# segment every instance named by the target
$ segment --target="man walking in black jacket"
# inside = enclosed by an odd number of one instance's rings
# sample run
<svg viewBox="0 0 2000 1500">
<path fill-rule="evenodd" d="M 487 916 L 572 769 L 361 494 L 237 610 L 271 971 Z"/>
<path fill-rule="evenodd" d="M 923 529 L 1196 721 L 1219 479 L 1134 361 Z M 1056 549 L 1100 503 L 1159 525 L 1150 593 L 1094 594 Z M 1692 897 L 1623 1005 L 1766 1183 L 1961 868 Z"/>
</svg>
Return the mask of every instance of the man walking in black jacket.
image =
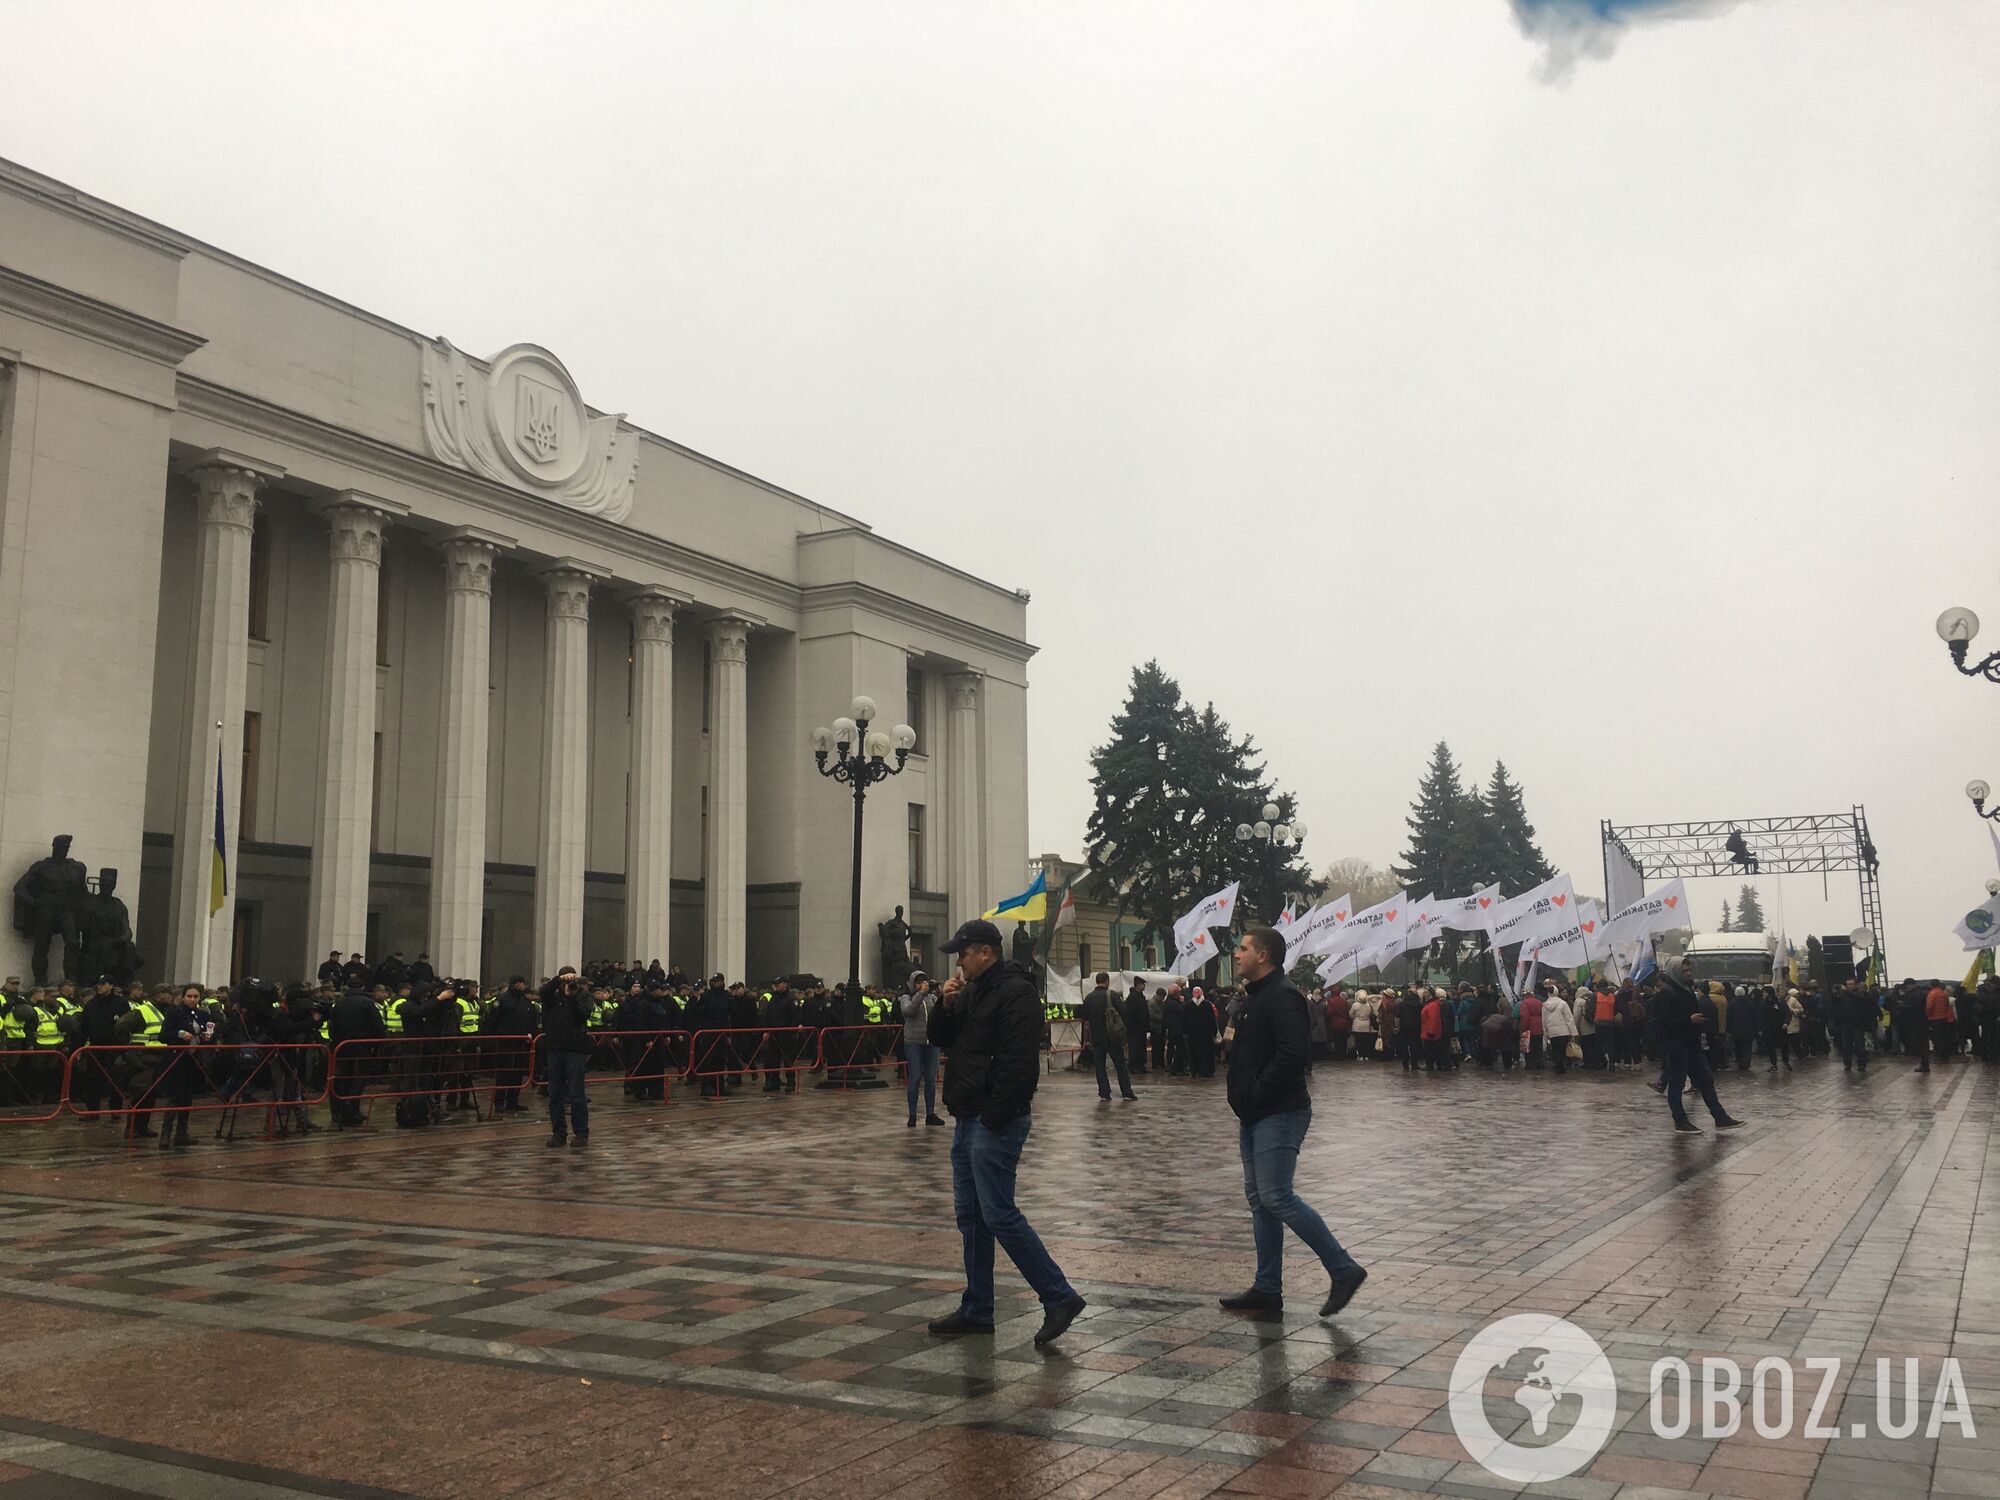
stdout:
<svg viewBox="0 0 2000 1500">
<path fill-rule="evenodd" d="M 1045 1318 L 1033 1341 L 1042 1346 L 1062 1335 L 1085 1306 L 1014 1202 L 1016 1171 L 1031 1125 L 1030 1106 L 1038 1082 L 1042 1017 L 1038 989 L 1026 971 L 1001 957 L 1001 934 L 992 922 L 976 919 L 963 924 L 942 951 L 958 956 L 959 973 L 947 980 L 929 1022 L 928 1037 L 949 1052 L 943 1097 L 955 1124 L 952 1152 L 955 1218 L 962 1237 L 966 1285 L 958 1310 L 927 1325 L 934 1336 L 951 1337 L 994 1332 L 994 1248 L 997 1240 L 1042 1302 Z"/>
<path fill-rule="evenodd" d="M 1684 958 L 1673 975 L 1660 970 L 1658 987 L 1648 1012 L 1659 1016 L 1662 1056 L 1665 1071 L 1663 1092 L 1669 1104 L 1677 1134 L 1701 1133 L 1688 1117 L 1681 1098 L 1684 1083 L 1692 1083 L 1708 1108 L 1717 1129 L 1732 1129 L 1743 1123 L 1729 1116 L 1719 1101 L 1706 1057 L 1705 1042 L 1713 1027 L 1713 1015 L 1696 991 L 1691 964 Z"/>
<path fill-rule="evenodd" d="M 1100 971 L 1095 978 L 1095 987 L 1082 1001 L 1082 1017 L 1094 1059 L 1100 1100 L 1108 1102 L 1110 1098 L 1107 1059 L 1115 1065 L 1121 1096 L 1126 1101 L 1135 1101 L 1125 1054 L 1125 1043 L 1129 1036 L 1129 1024 L 1118 1009 L 1119 998 L 1109 989 L 1109 973 Z"/>
<path fill-rule="evenodd" d="M 1330 1288 L 1319 1315 L 1329 1318 L 1347 1306 L 1368 1276 L 1343 1248 L 1319 1214 L 1294 1193 L 1293 1180 L 1300 1148 L 1311 1124 L 1311 1099 L 1306 1077 L 1311 1040 L 1307 1002 L 1284 974 L 1285 937 L 1267 928 L 1246 931 L 1234 954 L 1235 974 L 1245 985 L 1245 998 L 1230 1050 L 1227 1078 L 1228 1102 L 1239 1119 L 1239 1145 L 1257 1260 L 1255 1279 L 1247 1292 L 1221 1299 L 1223 1309 L 1274 1313 L 1282 1308 L 1282 1255 L 1287 1227 L 1313 1250 L 1330 1276 Z"/>
</svg>

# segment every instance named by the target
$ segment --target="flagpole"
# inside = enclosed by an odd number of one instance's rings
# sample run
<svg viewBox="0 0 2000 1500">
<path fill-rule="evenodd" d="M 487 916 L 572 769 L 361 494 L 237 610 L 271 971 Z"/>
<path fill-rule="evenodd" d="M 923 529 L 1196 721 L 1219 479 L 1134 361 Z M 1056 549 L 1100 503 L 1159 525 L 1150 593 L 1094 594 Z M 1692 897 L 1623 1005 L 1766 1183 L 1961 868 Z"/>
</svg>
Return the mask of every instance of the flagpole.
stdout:
<svg viewBox="0 0 2000 1500">
<path fill-rule="evenodd" d="M 209 964 L 212 942 L 212 929 L 216 914 L 212 908 L 205 911 L 196 981 L 206 990 L 209 986 Z M 214 745 L 214 762 L 217 766 L 219 789 L 221 772 L 221 741 L 223 722 L 218 719 L 215 723 Z M 205 896 L 202 904 L 208 908 L 208 900 Z M 210 861 L 215 857 L 211 849 Z"/>
</svg>

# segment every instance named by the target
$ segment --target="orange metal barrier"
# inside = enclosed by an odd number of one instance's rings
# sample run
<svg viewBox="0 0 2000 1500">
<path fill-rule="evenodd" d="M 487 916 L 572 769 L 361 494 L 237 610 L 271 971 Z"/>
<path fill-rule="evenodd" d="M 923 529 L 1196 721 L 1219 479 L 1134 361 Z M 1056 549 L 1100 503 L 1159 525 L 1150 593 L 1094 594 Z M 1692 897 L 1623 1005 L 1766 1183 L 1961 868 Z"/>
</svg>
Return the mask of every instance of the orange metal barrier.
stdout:
<svg viewBox="0 0 2000 1500">
<path fill-rule="evenodd" d="M 155 1112 L 170 1116 L 227 1112 L 227 1120 L 218 1120 L 218 1134 L 226 1123 L 233 1135 L 236 1114 L 249 1109 L 262 1109 L 266 1134 L 276 1129 L 278 1112 L 322 1102 L 327 1096 L 329 1050 L 321 1043 L 255 1043 L 174 1046 L 86 1045 L 73 1052 L 65 1076 L 65 1101 L 69 1111 L 83 1118 L 125 1117 L 129 1128 Z"/>
<path fill-rule="evenodd" d="M 672 1081 L 685 1077 L 692 1058 L 691 1037 L 686 1031 L 648 1030 L 590 1032 L 593 1049 L 588 1063 L 592 1072 L 608 1072 L 615 1067 L 622 1074 L 627 1094 L 644 1101 L 668 1103 Z M 545 1076 L 546 1068 L 541 1057 L 537 1058 L 536 1076 Z"/>
<path fill-rule="evenodd" d="M 1048 1071 L 1053 1072 L 1058 1056 L 1067 1056 L 1071 1068 L 1081 1067 L 1080 1054 L 1089 1048 L 1087 1024 L 1080 1019 L 1049 1021 L 1048 1026 L 1048 1040 L 1043 1049 L 1044 1055 L 1048 1060 Z"/>
<path fill-rule="evenodd" d="M 820 1034 L 820 1063 L 826 1070 L 825 1088 L 856 1088 L 884 1081 L 875 1079 L 875 1069 L 892 1068 L 894 1080 L 901 1082 L 908 1064 L 897 1053 L 904 1029 L 900 1023 L 878 1023 L 871 1025 L 824 1028 Z"/>
<path fill-rule="evenodd" d="M 54 1120 L 62 1111 L 68 1095 L 69 1057 L 58 1048 L 27 1048 L 0 1052 L 0 1123 L 38 1123 Z M 44 1109 L 43 1095 L 49 1096 Z"/>
<path fill-rule="evenodd" d="M 809 1026 L 783 1028 L 706 1030 L 694 1033 L 690 1039 L 690 1059 L 684 1078 L 703 1081 L 704 1096 L 713 1097 L 719 1080 L 739 1074 L 762 1073 L 768 1083 L 780 1077 L 786 1090 L 796 1090 L 799 1075 L 810 1073 L 819 1065 L 822 1035 Z"/>
<path fill-rule="evenodd" d="M 454 1110 L 469 1110 L 479 1119 L 520 1110 L 519 1093 L 532 1085 L 535 1036 L 501 1036 L 464 1034 L 448 1036 L 345 1039 L 332 1049 L 328 1091 L 336 1126 L 359 1126 L 371 1116 L 374 1100 L 415 1098 L 432 1101 L 432 1120 Z M 486 1095 L 488 1107 L 482 1112 L 479 1096 Z"/>
</svg>

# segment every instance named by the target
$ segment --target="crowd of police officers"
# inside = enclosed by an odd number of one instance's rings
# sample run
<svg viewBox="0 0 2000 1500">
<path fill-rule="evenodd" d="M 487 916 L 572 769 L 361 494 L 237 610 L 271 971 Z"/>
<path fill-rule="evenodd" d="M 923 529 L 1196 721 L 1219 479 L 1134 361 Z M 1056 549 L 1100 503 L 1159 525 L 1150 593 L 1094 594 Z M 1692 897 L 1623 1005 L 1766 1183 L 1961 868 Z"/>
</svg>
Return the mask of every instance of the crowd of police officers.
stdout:
<svg viewBox="0 0 2000 1500">
<path fill-rule="evenodd" d="M 375 963 L 333 953 L 312 982 L 283 987 L 252 977 L 227 990 L 117 983 L 102 975 L 80 995 L 70 983 L 26 988 L 11 976 L 0 990 L 0 1109 L 53 1112 L 63 1098 L 80 1118 L 114 1118 L 165 1147 L 194 1144 L 187 1118 L 197 1108 L 217 1111 L 216 1135 L 233 1133 L 239 1104 L 269 1109 L 278 1136 L 316 1130 L 303 1101 L 327 1097 L 336 1129 L 362 1125 L 370 1098 L 394 1098 L 398 1125 L 427 1125 L 478 1106 L 489 1090 L 494 1113 L 520 1113 L 522 1090 L 547 1083 L 536 1038 L 549 990 L 519 975 L 488 995 L 474 982 L 438 975 L 424 954 L 408 964 L 399 952 Z M 765 1093 L 796 1091 L 800 1078 L 824 1067 L 823 1087 L 878 1087 L 877 1070 L 894 1059 L 897 1000 L 863 986 L 858 994 L 810 975 L 784 976 L 757 990 L 714 974 L 704 984 L 662 964 L 605 960 L 585 966 L 593 1070 L 621 1073 L 628 1098 L 662 1100 L 669 1078 L 698 1081 L 703 1098 L 723 1098 L 761 1076 Z"/>
</svg>

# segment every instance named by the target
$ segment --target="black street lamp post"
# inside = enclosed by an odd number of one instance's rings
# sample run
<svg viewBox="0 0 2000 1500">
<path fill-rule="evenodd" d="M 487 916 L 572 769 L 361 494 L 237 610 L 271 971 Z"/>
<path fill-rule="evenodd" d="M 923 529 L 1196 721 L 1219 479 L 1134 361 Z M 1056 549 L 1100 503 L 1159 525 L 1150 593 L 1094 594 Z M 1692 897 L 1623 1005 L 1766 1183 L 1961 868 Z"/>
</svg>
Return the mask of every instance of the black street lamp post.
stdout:
<svg viewBox="0 0 2000 1500">
<path fill-rule="evenodd" d="M 1302 843 L 1306 832 L 1305 825 L 1296 821 L 1289 824 L 1278 821 L 1281 809 L 1274 803 L 1265 803 L 1259 821 L 1254 824 L 1239 824 L 1235 831 L 1236 840 L 1245 846 L 1247 853 L 1253 844 L 1261 844 L 1271 898 L 1282 902 L 1284 894 L 1279 888 L 1279 874 L 1282 858 Z"/>
<path fill-rule="evenodd" d="M 851 717 L 836 718 L 831 729 L 822 726 L 811 733 L 810 742 L 819 773 L 852 788 L 854 808 L 853 820 L 850 942 L 847 989 L 850 1006 L 860 995 L 861 898 L 864 801 L 869 787 L 903 771 L 916 740 L 912 728 L 898 723 L 892 731 L 869 730 L 878 708 L 873 700 L 861 695 L 852 702 Z"/>
<path fill-rule="evenodd" d="M 1976 779 L 1966 784 L 1965 793 L 1973 804 L 1976 815 L 1986 820 L 2000 821 L 2000 806 L 1996 806 L 1992 811 L 1987 811 L 1985 804 L 1991 793 L 1991 787 L 1983 780 Z"/>
<path fill-rule="evenodd" d="M 1946 643 L 1956 667 L 1965 676 L 1984 676 L 1990 682 L 2000 684 L 2000 651 L 1995 651 L 1976 663 L 1967 665 L 1969 643 L 1978 633 L 1980 621 L 1974 612 L 1961 606 L 1944 610 L 1936 622 L 1937 633 Z"/>
</svg>

